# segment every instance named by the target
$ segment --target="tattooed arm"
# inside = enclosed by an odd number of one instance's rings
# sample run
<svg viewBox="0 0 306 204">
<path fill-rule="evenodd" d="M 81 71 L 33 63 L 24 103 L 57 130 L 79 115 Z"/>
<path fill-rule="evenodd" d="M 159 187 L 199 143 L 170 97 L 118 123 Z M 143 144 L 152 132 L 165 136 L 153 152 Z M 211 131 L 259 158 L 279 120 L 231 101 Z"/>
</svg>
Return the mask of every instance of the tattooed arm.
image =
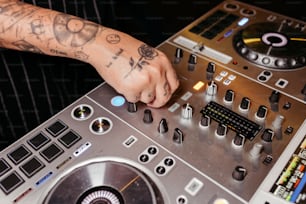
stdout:
<svg viewBox="0 0 306 204">
<path fill-rule="evenodd" d="M 28 51 L 41 54 L 66 57 L 83 61 L 92 65 L 106 82 L 107 82 L 120 93 L 124 95 L 128 101 L 133 102 L 141 101 L 153 107 L 159 107 L 164 105 L 170 98 L 172 94 L 178 87 L 178 82 L 175 72 L 166 56 L 161 52 L 126 34 L 77 17 L 55 11 L 38 7 L 15 0 L 0 0 L 0 46 L 21 51 Z"/>
</svg>

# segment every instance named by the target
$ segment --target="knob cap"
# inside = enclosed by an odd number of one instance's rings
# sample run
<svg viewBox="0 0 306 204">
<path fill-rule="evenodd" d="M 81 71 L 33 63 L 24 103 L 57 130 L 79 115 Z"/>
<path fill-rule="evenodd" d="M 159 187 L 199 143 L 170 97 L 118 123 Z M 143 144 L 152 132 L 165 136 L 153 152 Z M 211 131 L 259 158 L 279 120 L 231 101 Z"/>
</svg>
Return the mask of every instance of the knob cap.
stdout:
<svg viewBox="0 0 306 204">
<path fill-rule="evenodd" d="M 257 158 L 259 157 L 261 152 L 263 148 L 263 145 L 259 143 L 255 143 L 249 153 L 249 155 L 253 158 Z"/>
<path fill-rule="evenodd" d="M 208 127 L 209 126 L 211 121 L 209 116 L 205 115 L 203 115 L 201 116 L 200 125 L 203 127 Z"/>
<path fill-rule="evenodd" d="M 268 142 L 272 142 L 274 135 L 274 131 L 270 129 L 265 129 L 261 137 L 263 141 Z"/>
<path fill-rule="evenodd" d="M 256 118 L 261 119 L 265 119 L 267 114 L 268 109 L 264 105 L 260 105 L 256 113 Z"/>
<path fill-rule="evenodd" d="M 240 110 L 244 111 L 248 111 L 250 107 L 250 99 L 247 97 L 243 97 L 241 101 L 240 106 L 239 105 Z"/>
<path fill-rule="evenodd" d="M 195 70 L 195 66 L 197 63 L 197 56 L 193 54 L 190 54 L 188 62 L 188 71 L 194 71 Z"/>
<path fill-rule="evenodd" d="M 234 99 L 234 91 L 232 90 L 227 90 L 224 97 L 224 102 L 227 103 L 232 103 Z"/>
<path fill-rule="evenodd" d="M 191 119 L 193 114 L 193 107 L 191 106 L 187 103 L 188 104 L 184 104 L 182 110 L 182 117 L 185 119 Z"/>
<path fill-rule="evenodd" d="M 181 60 L 183 56 L 183 50 L 180 48 L 176 48 L 174 62 L 176 64 L 178 64 Z"/>
<path fill-rule="evenodd" d="M 159 121 L 158 132 L 160 133 L 164 133 L 168 132 L 168 127 L 166 119 L 162 118 L 160 122 Z"/>
<path fill-rule="evenodd" d="M 278 106 L 280 95 L 280 93 L 279 92 L 274 90 L 271 94 L 269 98 L 269 100 L 271 108 L 272 111 L 277 112 L 278 110 Z"/>
<path fill-rule="evenodd" d="M 272 123 L 273 128 L 277 129 L 281 129 L 282 125 L 283 122 L 285 117 L 282 115 L 277 115 L 275 119 Z"/>
<path fill-rule="evenodd" d="M 133 112 L 137 112 L 137 107 L 136 103 L 128 102 L 128 107 L 127 108 L 128 112 L 135 113 Z"/>
<path fill-rule="evenodd" d="M 212 96 L 216 95 L 217 91 L 217 85 L 212 81 L 208 83 L 207 86 L 206 94 L 210 96 Z"/>
<path fill-rule="evenodd" d="M 247 172 L 246 168 L 245 168 L 241 166 L 236 166 L 234 170 L 233 171 L 232 175 L 233 179 L 238 180 L 236 181 L 240 181 L 244 180 L 247 174 Z"/>
<path fill-rule="evenodd" d="M 150 109 L 146 109 L 144 110 L 144 114 L 143 121 L 146 123 L 152 123 L 153 122 L 153 118 L 152 113 Z"/>
<path fill-rule="evenodd" d="M 226 135 L 227 131 L 227 126 L 223 124 L 219 123 L 219 124 L 215 132 L 216 135 L 222 137 Z"/>
<path fill-rule="evenodd" d="M 182 143 L 184 139 L 184 135 L 182 131 L 178 128 L 175 128 L 173 138 L 173 140 L 175 143 L 182 144 Z"/>
<path fill-rule="evenodd" d="M 210 81 L 213 79 L 213 74 L 214 74 L 216 70 L 215 63 L 213 62 L 209 62 L 207 66 L 206 73 L 206 78 L 209 82 Z"/>
<path fill-rule="evenodd" d="M 232 141 L 232 144 L 234 148 L 238 148 L 238 149 L 242 148 L 245 142 L 245 136 L 244 136 L 241 134 L 236 134 L 236 135 Z"/>
</svg>

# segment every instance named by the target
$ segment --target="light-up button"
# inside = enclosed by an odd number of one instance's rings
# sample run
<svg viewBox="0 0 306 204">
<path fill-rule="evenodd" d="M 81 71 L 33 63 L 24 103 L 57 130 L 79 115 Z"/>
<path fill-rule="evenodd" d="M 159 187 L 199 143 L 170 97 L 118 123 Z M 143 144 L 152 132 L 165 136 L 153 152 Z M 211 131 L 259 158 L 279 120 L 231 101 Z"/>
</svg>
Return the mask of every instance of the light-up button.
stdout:
<svg viewBox="0 0 306 204">
<path fill-rule="evenodd" d="M 185 187 L 185 191 L 191 195 L 194 196 L 198 193 L 203 186 L 204 185 L 201 181 L 196 178 L 193 178 Z"/>
<path fill-rule="evenodd" d="M 236 75 L 232 75 L 232 74 L 228 76 L 228 79 L 232 81 L 236 79 Z"/>
<path fill-rule="evenodd" d="M 116 96 L 111 99 L 111 104 L 116 107 L 122 106 L 125 102 L 125 98 L 121 96 Z"/>
<path fill-rule="evenodd" d="M 229 203 L 226 199 L 222 198 L 216 198 L 218 199 L 214 200 L 213 204 L 229 204 Z"/>
</svg>

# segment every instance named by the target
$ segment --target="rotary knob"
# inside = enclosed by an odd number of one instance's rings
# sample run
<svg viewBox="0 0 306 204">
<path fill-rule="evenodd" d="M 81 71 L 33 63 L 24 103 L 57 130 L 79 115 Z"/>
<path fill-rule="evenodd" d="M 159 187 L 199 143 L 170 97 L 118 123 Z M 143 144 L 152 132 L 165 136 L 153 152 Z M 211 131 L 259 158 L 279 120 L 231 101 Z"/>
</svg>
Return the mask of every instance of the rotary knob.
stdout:
<svg viewBox="0 0 306 204">
<path fill-rule="evenodd" d="M 178 128 L 175 128 L 173 137 L 173 141 L 178 144 L 182 144 L 184 140 L 184 135 L 182 131 Z"/>
<path fill-rule="evenodd" d="M 233 138 L 232 143 L 233 147 L 237 149 L 241 149 L 243 147 L 245 140 L 245 136 L 244 136 L 241 134 L 235 134 L 237 135 Z"/>
<path fill-rule="evenodd" d="M 200 125 L 202 127 L 208 127 L 209 126 L 211 121 L 209 116 L 205 115 L 203 115 L 201 116 Z"/>
<path fill-rule="evenodd" d="M 197 63 L 197 56 L 194 54 L 190 54 L 188 62 L 188 71 L 194 71 L 195 67 L 195 66 Z"/>
<path fill-rule="evenodd" d="M 263 148 L 263 145 L 259 143 L 255 143 L 249 153 L 249 155 L 253 158 L 257 158 L 259 157 L 261 152 Z"/>
<path fill-rule="evenodd" d="M 206 78 L 209 82 L 210 81 L 213 79 L 213 76 L 216 70 L 215 63 L 213 62 L 209 62 L 207 66 L 206 73 Z"/>
<path fill-rule="evenodd" d="M 266 118 L 267 112 L 268 111 L 267 107 L 263 106 L 265 105 L 260 105 L 256 113 L 256 118 L 261 120 Z"/>
<path fill-rule="evenodd" d="M 128 112 L 135 113 L 133 112 L 137 112 L 137 107 L 136 103 L 128 102 L 128 107 L 127 108 Z"/>
<path fill-rule="evenodd" d="M 189 103 L 185 104 L 184 103 L 182 110 L 182 118 L 187 119 L 191 119 L 193 114 L 193 107 L 189 105 Z"/>
<path fill-rule="evenodd" d="M 218 84 L 214 83 L 214 81 L 212 81 L 207 84 L 206 94 L 210 96 L 212 96 L 216 95 L 217 91 L 217 85 Z"/>
<path fill-rule="evenodd" d="M 240 104 L 239 109 L 242 111 L 248 111 L 250 107 L 250 99 L 247 97 L 243 97 Z"/>
<path fill-rule="evenodd" d="M 160 122 L 159 121 L 158 132 L 162 134 L 163 133 L 169 132 L 168 131 L 168 125 L 166 119 L 162 118 Z"/>
<path fill-rule="evenodd" d="M 227 126 L 223 124 L 219 123 L 219 124 L 215 132 L 216 136 L 223 137 L 226 135 L 227 131 Z"/>
<path fill-rule="evenodd" d="M 234 98 L 234 91 L 232 90 L 227 90 L 224 97 L 224 101 L 225 103 L 229 103 L 229 104 L 233 102 Z"/>
<path fill-rule="evenodd" d="M 153 122 L 153 118 L 152 113 L 150 109 L 145 109 L 144 112 L 143 122 L 146 123 L 152 123 Z"/>
<path fill-rule="evenodd" d="M 180 48 L 176 48 L 175 55 L 174 63 L 177 64 L 180 62 L 183 56 L 183 50 Z"/>
<path fill-rule="evenodd" d="M 232 173 L 233 180 L 234 179 L 238 181 L 240 181 L 244 180 L 247 174 L 247 172 L 246 168 L 245 168 L 242 166 L 236 166 Z"/>
<path fill-rule="evenodd" d="M 265 129 L 261 137 L 263 141 L 268 142 L 272 142 L 274 135 L 274 131 L 270 129 Z"/>
<path fill-rule="evenodd" d="M 269 100 L 271 108 L 272 111 L 277 112 L 278 110 L 278 106 L 280 95 L 280 93 L 279 92 L 274 90 L 271 94 L 269 98 Z"/>
</svg>

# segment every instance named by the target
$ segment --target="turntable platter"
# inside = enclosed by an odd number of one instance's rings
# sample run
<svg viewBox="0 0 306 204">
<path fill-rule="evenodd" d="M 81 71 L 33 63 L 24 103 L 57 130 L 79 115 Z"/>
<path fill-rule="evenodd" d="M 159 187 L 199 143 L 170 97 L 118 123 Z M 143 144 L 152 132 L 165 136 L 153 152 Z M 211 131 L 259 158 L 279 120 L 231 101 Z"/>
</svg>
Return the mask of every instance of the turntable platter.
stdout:
<svg viewBox="0 0 306 204">
<path fill-rule="evenodd" d="M 142 204 L 144 203 L 151 204 L 163 203 L 159 195 L 155 192 L 156 188 L 152 182 L 139 171 L 129 166 L 120 163 L 112 162 L 100 162 L 96 163 L 92 163 L 75 169 L 70 174 L 66 176 L 57 183 L 48 194 L 43 203 L 46 204 L 56 204 L 60 203 L 73 204 Z"/>
<path fill-rule="evenodd" d="M 300 30 L 294 27 L 289 26 L 285 23 L 280 23 L 266 22 L 264 23 L 259 23 L 253 24 L 242 30 L 237 33 L 234 38 L 234 46 L 237 52 L 245 58 L 250 61 L 256 64 L 263 65 L 261 66 L 277 69 L 294 69 L 302 67 L 306 65 L 306 34 Z"/>
</svg>

